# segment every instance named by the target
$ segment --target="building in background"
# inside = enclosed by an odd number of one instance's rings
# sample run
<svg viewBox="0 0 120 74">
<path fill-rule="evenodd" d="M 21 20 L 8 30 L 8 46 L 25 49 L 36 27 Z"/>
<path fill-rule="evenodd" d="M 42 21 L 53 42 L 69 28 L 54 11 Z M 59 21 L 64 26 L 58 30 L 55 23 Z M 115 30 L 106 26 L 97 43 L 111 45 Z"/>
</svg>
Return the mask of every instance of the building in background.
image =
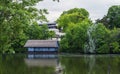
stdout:
<svg viewBox="0 0 120 74">
<path fill-rule="evenodd" d="M 53 22 L 55 23 L 45 23 L 39 24 L 40 26 L 45 25 L 47 25 L 49 29 L 49 31 L 54 31 L 56 35 L 56 37 L 51 39 L 60 41 L 60 38 L 64 35 L 66 34 L 62 32 L 56 27 L 58 26 L 57 23 Z"/>
</svg>

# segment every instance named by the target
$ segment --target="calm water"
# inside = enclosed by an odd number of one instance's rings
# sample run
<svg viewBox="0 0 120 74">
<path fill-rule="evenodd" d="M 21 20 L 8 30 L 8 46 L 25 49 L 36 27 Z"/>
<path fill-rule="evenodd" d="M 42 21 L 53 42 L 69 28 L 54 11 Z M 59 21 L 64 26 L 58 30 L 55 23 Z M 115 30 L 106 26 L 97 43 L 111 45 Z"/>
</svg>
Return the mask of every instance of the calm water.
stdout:
<svg viewBox="0 0 120 74">
<path fill-rule="evenodd" d="M 60 56 L 54 55 L 26 55 L 20 54 L 22 55 L 0 55 L 0 74 L 120 74 L 120 55 L 77 55 L 71 56 L 73 55 L 65 56 L 58 55 Z"/>
</svg>

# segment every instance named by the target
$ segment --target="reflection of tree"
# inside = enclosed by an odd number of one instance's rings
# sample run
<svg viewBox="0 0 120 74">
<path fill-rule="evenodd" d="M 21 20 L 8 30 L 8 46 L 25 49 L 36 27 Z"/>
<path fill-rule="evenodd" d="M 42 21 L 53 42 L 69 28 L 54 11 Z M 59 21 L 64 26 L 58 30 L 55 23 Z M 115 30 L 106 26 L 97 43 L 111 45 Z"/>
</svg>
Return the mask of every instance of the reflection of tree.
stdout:
<svg viewBox="0 0 120 74">
<path fill-rule="evenodd" d="M 110 74 L 120 74 L 120 56 L 118 55 L 113 55 L 109 56 L 109 64 L 110 68 L 109 71 L 110 69 Z"/>
<path fill-rule="evenodd" d="M 88 74 L 92 74 L 91 73 L 94 67 L 95 63 L 95 55 L 88 55 L 90 56 L 86 55 L 88 56 L 85 55 L 85 61 L 88 66 L 89 70 L 88 69 Z"/>
<path fill-rule="evenodd" d="M 65 66 L 64 72 L 65 71 L 64 73 L 67 74 L 87 74 L 87 71 L 84 71 L 87 69 L 87 65 L 85 63 L 82 56 L 80 59 L 79 57 L 61 57 L 60 60 L 61 64 Z"/>
<path fill-rule="evenodd" d="M 65 56 L 60 58 L 60 60 L 61 64 L 65 66 L 65 69 L 64 70 L 66 74 L 119 74 L 120 72 L 120 56 L 112 56 L 110 57 L 106 55 L 86 55 L 88 56 L 71 57 L 65 57 Z"/>
<path fill-rule="evenodd" d="M 48 67 L 29 67 L 25 64 L 24 59 L 25 56 L 23 55 L 5 55 L 5 56 L 1 58 L 0 56 L 0 70 L 3 70 L 1 71 L 0 72 L 0 74 L 9 74 L 7 73 L 12 74 L 53 74 L 54 72 L 54 68 Z"/>
</svg>

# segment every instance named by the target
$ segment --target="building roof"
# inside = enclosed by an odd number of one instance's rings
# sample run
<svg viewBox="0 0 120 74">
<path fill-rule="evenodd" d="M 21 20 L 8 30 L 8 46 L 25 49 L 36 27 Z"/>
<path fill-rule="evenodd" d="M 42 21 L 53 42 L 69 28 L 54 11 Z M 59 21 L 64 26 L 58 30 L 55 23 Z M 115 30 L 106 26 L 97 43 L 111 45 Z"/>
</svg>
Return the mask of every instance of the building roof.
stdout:
<svg viewBox="0 0 120 74">
<path fill-rule="evenodd" d="M 25 47 L 58 47 L 58 45 L 57 40 L 28 40 L 24 46 Z"/>
</svg>

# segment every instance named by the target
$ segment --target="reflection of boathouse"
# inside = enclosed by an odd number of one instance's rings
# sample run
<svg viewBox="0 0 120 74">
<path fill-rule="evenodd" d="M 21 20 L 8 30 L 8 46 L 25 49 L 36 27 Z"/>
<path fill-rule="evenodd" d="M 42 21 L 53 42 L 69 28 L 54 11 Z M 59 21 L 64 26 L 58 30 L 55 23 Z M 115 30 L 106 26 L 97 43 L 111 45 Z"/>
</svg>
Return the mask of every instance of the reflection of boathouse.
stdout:
<svg viewBox="0 0 120 74">
<path fill-rule="evenodd" d="M 63 65 L 62 67 L 59 61 L 59 58 L 57 54 L 28 54 L 28 57 L 24 59 L 27 66 L 30 67 L 42 67 L 40 68 L 44 67 L 42 68 L 47 67 L 55 68 L 54 72 L 56 73 L 54 74 L 64 74 L 62 73 L 64 68 Z"/>
<path fill-rule="evenodd" d="M 31 53 L 39 53 L 43 54 L 48 53 L 46 54 L 50 53 L 49 54 L 53 53 L 51 54 L 59 52 L 58 51 L 58 41 L 54 40 L 28 40 L 25 45 L 26 46 L 23 46 L 28 48 L 28 52 Z"/>
<path fill-rule="evenodd" d="M 29 66 L 41 66 L 42 67 L 47 66 L 51 66 L 56 67 L 58 64 L 58 59 L 56 58 L 41 58 L 37 59 L 25 59 L 25 63 Z"/>
<path fill-rule="evenodd" d="M 59 48 L 58 41 L 56 40 L 28 40 L 25 45 L 24 47 L 28 48 L 28 54 L 27 58 L 24 59 L 26 64 L 27 64 L 27 66 L 31 67 L 35 66 L 46 67 L 51 67 L 55 68 L 55 74 L 61 74 L 62 70 L 62 67 L 60 65 L 57 52 L 58 52 L 58 46 Z"/>
</svg>

